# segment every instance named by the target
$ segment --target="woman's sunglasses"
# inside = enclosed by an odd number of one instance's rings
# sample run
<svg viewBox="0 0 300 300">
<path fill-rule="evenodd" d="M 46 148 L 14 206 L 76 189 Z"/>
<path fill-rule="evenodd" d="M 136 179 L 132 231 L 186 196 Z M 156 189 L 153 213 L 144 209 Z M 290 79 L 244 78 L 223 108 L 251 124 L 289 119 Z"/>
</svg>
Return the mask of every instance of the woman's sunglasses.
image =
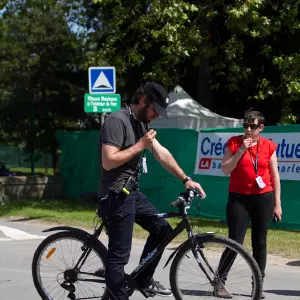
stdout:
<svg viewBox="0 0 300 300">
<path fill-rule="evenodd" d="M 250 124 L 245 122 L 244 124 L 243 122 L 243 127 L 244 129 L 248 129 L 250 127 L 251 130 L 256 130 L 259 126 L 259 125 L 254 123 Z"/>
</svg>

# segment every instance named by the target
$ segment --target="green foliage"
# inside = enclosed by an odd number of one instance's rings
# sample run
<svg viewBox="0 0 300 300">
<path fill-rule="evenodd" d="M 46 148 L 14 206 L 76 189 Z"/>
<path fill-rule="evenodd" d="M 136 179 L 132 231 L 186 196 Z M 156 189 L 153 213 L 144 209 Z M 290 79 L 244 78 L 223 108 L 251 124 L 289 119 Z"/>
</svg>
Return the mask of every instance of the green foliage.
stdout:
<svg viewBox="0 0 300 300">
<path fill-rule="evenodd" d="M 0 18 L 0 106 L 1 126 L 3 131 L 9 134 L 7 141 L 23 145 L 31 150 L 33 146 L 37 150 L 56 152 L 55 133 L 57 129 L 76 127 L 76 121 L 83 117 L 82 105 L 83 93 L 87 83 L 85 79 L 82 83 L 82 72 L 79 65 L 84 57 L 81 37 L 70 30 L 68 23 L 68 10 L 70 9 L 68 1 L 35 0 L 29 1 L 19 0 L 17 1 L 7 1 L 3 14 Z M 2 135 L 2 141 L 6 137 Z"/>
<path fill-rule="evenodd" d="M 247 93 L 247 99 L 254 99 L 259 103 L 262 101 L 269 103 L 269 107 L 274 106 L 280 109 L 280 123 L 295 123 L 296 119 L 300 117 L 299 103 L 300 89 L 299 80 L 300 68 L 299 60 L 300 38 L 299 40 L 300 28 L 299 1 L 273 1 L 249 0 L 247 1 L 234 1 L 232 5 L 228 7 L 228 15 L 225 17 L 227 30 L 230 34 L 230 38 L 224 41 L 223 45 L 219 49 L 219 56 L 216 60 L 217 65 L 219 59 L 224 59 L 224 64 L 218 70 L 225 74 L 228 89 L 246 95 Z"/>
<path fill-rule="evenodd" d="M 93 43 L 97 45 L 91 54 L 88 63 L 109 64 L 117 66 L 119 85 L 127 87 L 135 82 L 155 78 L 169 87 L 179 84 L 187 78 L 196 86 L 199 78 L 188 73 L 195 73 L 204 57 L 209 57 L 211 77 L 210 88 L 214 90 L 215 103 L 219 103 L 219 98 L 232 98 L 232 95 L 241 100 L 240 110 L 248 106 L 247 99 L 259 107 L 266 107 L 275 103 L 277 117 L 273 117 L 273 121 L 280 119 L 280 115 L 286 115 L 286 110 L 298 119 L 300 115 L 299 103 L 299 81 L 299 67 L 300 31 L 299 0 L 293 1 L 288 0 L 282 1 L 245 0 L 225 1 L 216 0 L 210 1 L 184 1 L 180 0 L 164 1 L 141 1 L 95 0 L 92 26 L 95 31 L 92 36 Z M 230 108 L 237 102 L 228 102 Z"/>
<path fill-rule="evenodd" d="M 171 1 L 173 5 L 160 1 L 120 1 L 102 0 L 98 6 L 95 14 L 97 17 L 93 24 L 95 31 L 91 39 L 98 45 L 97 50 L 91 54 L 92 63 L 101 63 L 105 61 L 117 68 L 119 86 L 123 86 L 131 82 L 131 79 L 138 80 L 135 84 L 135 88 L 140 81 L 154 78 L 167 86 L 173 86 L 181 80 L 185 75 L 186 69 L 178 66 L 188 63 L 198 55 L 200 45 L 203 38 L 200 34 L 200 30 L 198 25 L 199 9 L 196 5 L 188 3 L 188 1 Z"/>
<path fill-rule="evenodd" d="M 116 67 L 118 82 L 117 86 L 123 100 L 128 99 L 133 91 L 145 80 L 154 79 L 171 88 L 178 84 L 188 87 L 187 91 L 198 100 L 203 101 L 197 93 L 201 76 L 208 76 L 208 86 L 213 92 L 214 110 L 224 115 L 240 117 L 245 109 L 254 106 L 263 111 L 270 122 L 283 124 L 299 122 L 300 112 L 299 98 L 300 94 L 300 31 L 299 0 L 274 1 L 248 0 L 220 1 L 163 0 L 58 0 L 0 0 L 0 141 L 9 141 L 33 149 L 56 152 L 54 133 L 58 129 L 77 129 L 79 120 L 91 125 L 96 124 L 83 113 L 83 96 L 87 89 L 87 68 L 91 66 L 112 65 Z M 209 69 L 205 64 L 205 60 L 209 61 Z"/>
</svg>

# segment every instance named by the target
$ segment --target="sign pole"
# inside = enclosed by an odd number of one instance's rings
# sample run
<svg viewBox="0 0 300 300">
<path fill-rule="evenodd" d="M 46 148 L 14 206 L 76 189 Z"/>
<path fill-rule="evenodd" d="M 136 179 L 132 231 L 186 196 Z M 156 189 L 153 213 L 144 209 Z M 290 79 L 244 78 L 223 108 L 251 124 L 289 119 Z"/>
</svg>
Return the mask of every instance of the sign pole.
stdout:
<svg viewBox="0 0 300 300">
<path fill-rule="evenodd" d="M 104 122 L 104 114 L 102 112 L 101 117 L 101 129 Z"/>
<path fill-rule="evenodd" d="M 32 133 L 32 137 L 31 154 L 31 175 L 35 175 L 34 161 L 35 151 L 35 119 L 35 110 L 34 101 L 32 101 Z"/>
</svg>

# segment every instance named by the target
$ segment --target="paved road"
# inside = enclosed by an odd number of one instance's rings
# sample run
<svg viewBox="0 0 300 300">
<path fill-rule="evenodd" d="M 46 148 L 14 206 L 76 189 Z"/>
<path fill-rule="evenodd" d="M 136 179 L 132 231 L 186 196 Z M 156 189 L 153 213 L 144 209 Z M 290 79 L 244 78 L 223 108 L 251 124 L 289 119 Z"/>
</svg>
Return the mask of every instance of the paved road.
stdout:
<svg viewBox="0 0 300 300">
<path fill-rule="evenodd" d="M 1 300 L 36 300 L 40 299 L 32 283 L 31 270 L 31 262 L 33 254 L 36 248 L 41 241 L 47 234 L 42 233 L 42 230 L 51 226 L 24 221 L 26 220 L 8 220 L 0 219 L 0 286 Z M 300 300 L 300 261 L 294 260 L 287 260 L 273 257 L 269 259 L 267 270 L 267 276 L 265 284 L 266 299 L 273 300 L 280 300 L 284 299 L 291 300 Z M 163 257 L 162 261 L 157 270 L 155 278 L 163 283 L 164 285 L 169 286 L 169 269 L 162 268 L 166 260 L 171 253 L 171 249 L 167 249 Z M 132 256 L 126 269 L 129 273 L 137 264 L 144 245 L 139 242 L 135 242 L 132 251 Z M 134 293 L 131 299 L 136 300 L 144 299 L 142 295 L 138 293 Z M 169 300 L 175 300 L 170 297 Z"/>
</svg>

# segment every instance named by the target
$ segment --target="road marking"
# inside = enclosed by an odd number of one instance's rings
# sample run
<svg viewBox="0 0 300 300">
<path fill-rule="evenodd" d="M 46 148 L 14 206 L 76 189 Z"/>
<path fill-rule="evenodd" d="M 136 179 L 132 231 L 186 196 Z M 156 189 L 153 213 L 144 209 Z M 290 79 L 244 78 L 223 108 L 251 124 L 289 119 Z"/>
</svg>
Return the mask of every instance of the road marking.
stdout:
<svg viewBox="0 0 300 300">
<path fill-rule="evenodd" d="M 0 242 L 3 241 L 12 241 L 12 239 L 4 238 L 0 238 Z"/>
<path fill-rule="evenodd" d="M 0 241 L 19 240 L 26 240 L 39 239 L 43 239 L 47 237 L 45 236 L 35 235 L 27 233 L 27 232 L 12 228 L 5 226 L 0 226 L 0 231 L 2 231 L 4 235 L 8 237 L 9 239 L 4 238 L 0 238 Z"/>
</svg>

